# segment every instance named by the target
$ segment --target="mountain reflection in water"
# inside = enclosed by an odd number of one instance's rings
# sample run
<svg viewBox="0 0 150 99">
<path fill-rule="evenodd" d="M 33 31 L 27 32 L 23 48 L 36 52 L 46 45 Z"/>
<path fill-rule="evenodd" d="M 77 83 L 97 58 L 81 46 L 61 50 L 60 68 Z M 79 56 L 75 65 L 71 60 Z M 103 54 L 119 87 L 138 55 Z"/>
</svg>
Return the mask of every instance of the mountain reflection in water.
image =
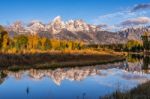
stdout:
<svg viewBox="0 0 150 99">
<path fill-rule="evenodd" d="M 60 68 L 53 70 L 50 69 L 46 70 L 37 70 L 33 69 L 27 70 L 22 70 L 15 72 L 4 70 L 0 72 L 0 84 L 1 82 L 0 89 L 0 98 L 5 99 L 37 99 L 58 99 L 62 98 L 69 99 L 84 98 L 84 99 L 88 98 L 93 99 L 97 98 L 97 99 L 101 96 L 111 93 L 118 89 L 118 88 L 124 91 L 132 88 L 140 84 L 145 82 L 150 79 L 150 69 L 149 62 L 150 58 L 146 56 L 147 57 L 141 57 L 129 56 L 127 60 L 127 61 L 110 64 L 83 67 L 67 68 Z"/>
</svg>

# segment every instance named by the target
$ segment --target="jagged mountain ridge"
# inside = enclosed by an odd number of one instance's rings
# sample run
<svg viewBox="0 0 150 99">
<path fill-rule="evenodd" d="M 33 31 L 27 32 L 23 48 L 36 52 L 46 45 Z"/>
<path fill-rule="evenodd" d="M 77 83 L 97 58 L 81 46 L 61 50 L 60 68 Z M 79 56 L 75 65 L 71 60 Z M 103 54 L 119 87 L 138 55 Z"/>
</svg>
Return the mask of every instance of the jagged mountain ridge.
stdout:
<svg viewBox="0 0 150 99">
<path fill-rule="evenodd" d="M 9 26 L 6 27 L 9 32 L 9 33 L 12 37 L 14 34 L 14 33 L 23 34 L 21 33 L 26 34 L 30 33 L 33 34 L 37 33 L 38 35 L 43 36 L 50 38 L 64 39 L 67 40 L 78 40 L 83 41 L 87 43 L 98 44 L 110 44 L 115 43 L 113 44 L 120 43 L 124 43 L 128 41 L 129 40 L 141 40 L 141 36 L 145 31 L 149 32 L 150 30 L 150 28 L 149 27 L 135 28 L 129 28 L 121 31 L 115 32 L 104 31 L 99 25 L 94 25 L 88 24 L 82 20 L 70 20 L 66 22 L 64 22 L 60 16 L 55 17 L 50 23 L 46 24 L 43 23 L 37 20 L 31 21 L 29 24 L 25 25 L 21 22 L 18 22 L 20 21 L 14 23 Z"/>
<path fill-rule="evenodd" d="M 127 38 L 129 40 L 137 40 L 141 41 L 141 37 L 145 32 L 150 33 L 150 26 L 146 26 L 148 27 L 142 27 L 134 28 L 134 27 L 123 30 L 118 32 L 118 34 L 122 37 Z"/>
<path fill-rule="evenodd" d="M 9 31 L 22 32 L 28 32 L 33 33 L 38 32 L 36 33 L 43 31 L 48 31 L 52 33 L 52 34 L 56 34 L 60 32 L 65 29 L 72 32 L 77 32 L 81 31 L 90 32 L 94 32 L 98 30 L 98 27 L 95 25 L 91 25 L 86 23 L 82 20 L 78 19 L 80 20 L 70 20 L 66 22 L 63 21 L 60 16 L 58 16 L 52 20 L 49 24 L 45 24 L 37 20 L 32 21 L 28 24 L 26 25 L 25 26 L 22 22 L 18 21 L 7 27 Z"/>
</svg>

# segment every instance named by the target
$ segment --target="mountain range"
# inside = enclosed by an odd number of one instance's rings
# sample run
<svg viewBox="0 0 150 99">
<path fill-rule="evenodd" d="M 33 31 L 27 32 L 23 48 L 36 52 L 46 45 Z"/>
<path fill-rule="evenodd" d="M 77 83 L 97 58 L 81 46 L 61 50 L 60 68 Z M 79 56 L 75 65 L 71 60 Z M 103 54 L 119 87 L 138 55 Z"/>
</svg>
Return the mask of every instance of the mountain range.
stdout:
<svg viewBox="0 0 150 99">
<path fill-rule="evenodd" d="M 102 25 L 94 25 L 88 24 L 82 20 L 81 19 L 77 20 L 71 20 L 64 22 L 60 16 L 56 16 L 51 22 L 47 24 L 45 24 L 41 22 L 36 20 L 32 21 L 26 25 L 19 21 L 16 22 L 8 26 L 5 26 L 5 27 L 9 33 L 10 36 L 14 36 L 14 34 L 37 34 L 40 36 L 44 36 L 50 38 L 60 39 L 71 40 L 78 40 L 83 41 L 87 43 L 94 44 L 113 44 L 124 43 L 128 41 L 129 40 L 141 40 L 141 35 L 145 32 L 150 32 L 150 27 L 141 27 L 135 28 L 133 27 L 118 31 L 114 32 L 112 32 L 105 30 L 100 26 Z"/>
</svg>

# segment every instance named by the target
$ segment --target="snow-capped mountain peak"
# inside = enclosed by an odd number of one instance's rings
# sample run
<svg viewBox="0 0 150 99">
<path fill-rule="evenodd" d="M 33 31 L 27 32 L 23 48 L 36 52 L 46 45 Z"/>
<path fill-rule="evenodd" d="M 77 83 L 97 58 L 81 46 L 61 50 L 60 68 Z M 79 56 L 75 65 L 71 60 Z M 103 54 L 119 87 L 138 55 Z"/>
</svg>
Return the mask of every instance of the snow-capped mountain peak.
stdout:
<svg viewBox="0 0 150 99">
<path fill-rule="evenodd" d="M 15 22 L 9 26 L 8 27 L 8 28 L 10 31 L 21 32 L 25 30 L 24 27 L 23 23 L 21 21 L 17 21 Z"/>
<path fill-rule="evenodd" d="M 58 16 L 54 18 L 50 25 L 52 26 L 50 27 L 53 34 L 57 34 L 58 33 L 63 29 L 65 28 L 65 24 L 62 20 L 60 16 Z"/>
<path fill-rule="evenodd" d="M 43 31 L 47 31 L 53 34 L 57 34 L 64 30 L 67 30 L 71 32 L 96 32 L 97 28 L 95 25 L 92 25 L 88 24 L 84 21 L 80 19 L 76 20 L 71 20 L 64 22 L 60 16 L 55 17 L 49 24 L 43 24 L 42 22 L 38 20 L 34 20 L 32 21 L 28 24 L 26 26 L 22 26 L 22 24 L 18 22 L 18 23 L 13 24 L 11 27 L 14 32 L 19 32 L 24 30 L 25 32 L 36 33 Z"/>
<path fill-rule="evenodd" d="M 31 33 L 38 33 L 40 31 L 45 31 L 45 25 L 41 22 L 37 20 L 34 20 L 32 21 L 27 25 L 26 30 Z"/>
<path fill-rule="evenodd" d="M 61 16 L 58 16 L 54 18 L 53 21 L 53 22 L 57 21 L 61 21 L 62 20 Z"/>
</svg>

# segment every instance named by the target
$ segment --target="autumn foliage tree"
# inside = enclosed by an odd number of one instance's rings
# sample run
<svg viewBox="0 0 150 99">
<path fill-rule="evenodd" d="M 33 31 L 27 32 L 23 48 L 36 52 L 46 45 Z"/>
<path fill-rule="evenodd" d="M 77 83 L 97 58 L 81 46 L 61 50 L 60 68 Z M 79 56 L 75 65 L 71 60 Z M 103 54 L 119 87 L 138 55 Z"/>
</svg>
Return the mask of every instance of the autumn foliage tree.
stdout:
<svg viewBox="0 0 150 99">
<path fill-rule="evenodd" d="M 4 29 L 1 25 L 0 27 L 0 49 L 2 49 L 6 50 L 9 45 L 9 39 L 8 32 L 4 30 Z"/>
<path fill-rule="evenodd" d="M 143 36 L 142 34 L 143 46 L 146 51 L 150 50 L 150 40 L 149 39 L 150 37 L 146 31 Z"/>
<path fill-rule="evenodd" d="M 82 48 L 83 44 L 83 43 L 78 41 L 64 40 L 54 39 L 50 39 L 46 37 L 41 37 L 35 33 L 36 34 L 18 34 L 13 37 L 10 38 L 7 31 L 4 30 L 3 27 L 0 26 L 0 49 L 6 51 L 8 49 L 9 51 L 16 52 L 29 51 L 30 53 L 31 49 L 33 51 L 42 50 L 40 51 L 47 50 L 66 50 L 64 49 L 71 50 L 80 50 Z"/>
<path fill-rule="evenodd" d="M 19 50 L 27 49 L 28 39 L 29 38 L 25 35 L 20 35 L 15 37 L 14 38 L 15 48 L 17 48 Z"/>
</svg>

